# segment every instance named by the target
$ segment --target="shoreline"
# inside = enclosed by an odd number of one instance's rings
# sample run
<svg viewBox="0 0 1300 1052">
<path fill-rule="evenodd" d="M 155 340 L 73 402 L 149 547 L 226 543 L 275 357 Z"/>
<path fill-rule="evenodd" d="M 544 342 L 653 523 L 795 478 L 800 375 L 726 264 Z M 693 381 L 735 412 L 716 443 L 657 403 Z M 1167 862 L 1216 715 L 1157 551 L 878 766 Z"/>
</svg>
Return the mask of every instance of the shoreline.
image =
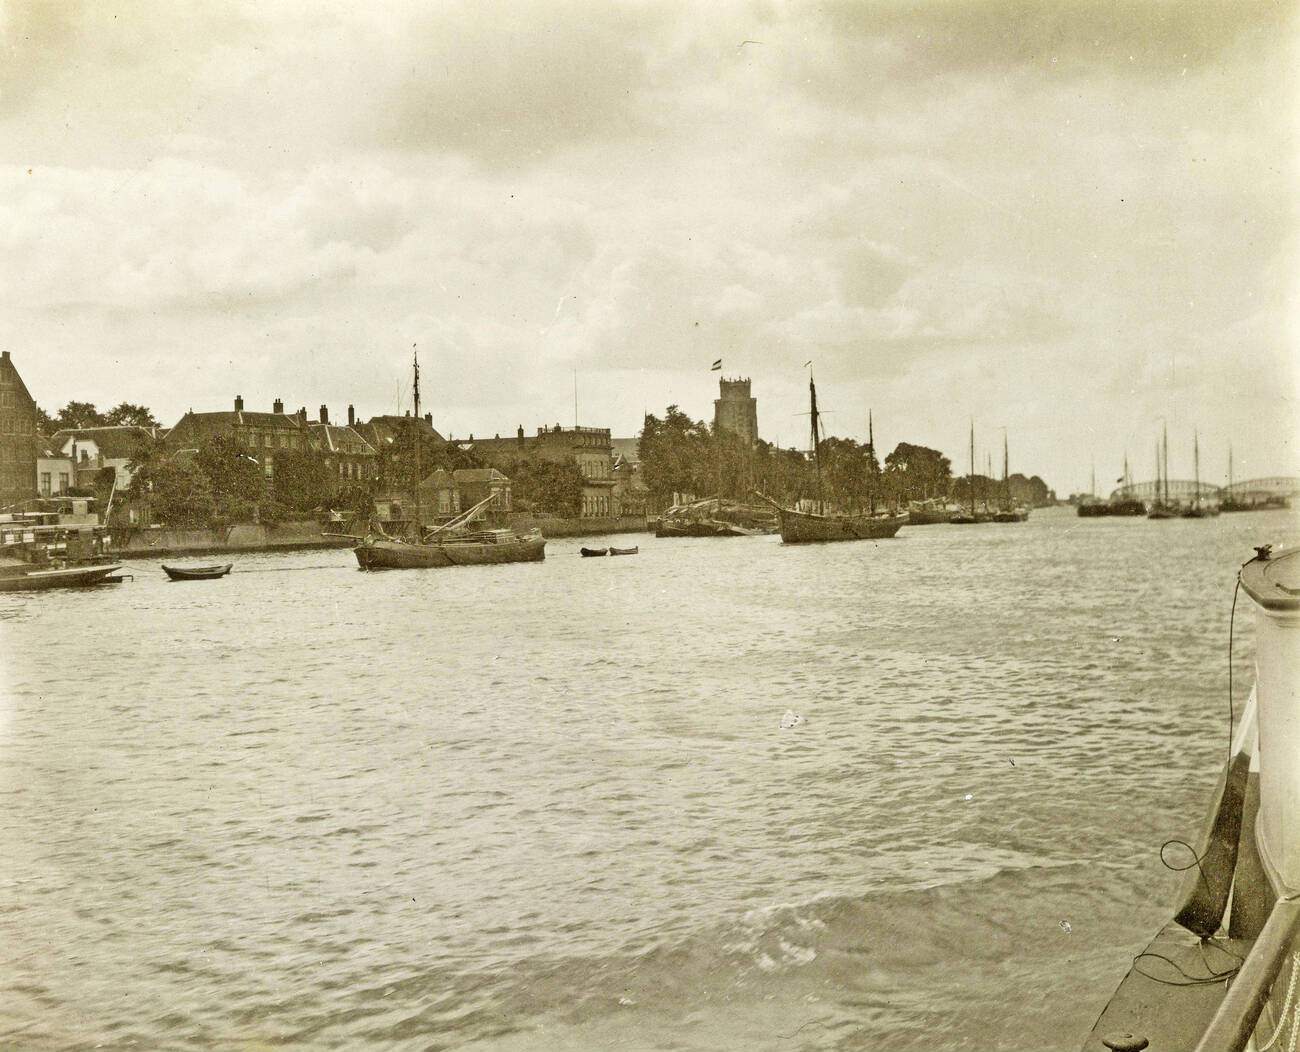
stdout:
<svg viewBox="0 0 1300 1052">
<path fill-rule="evenodd" d="M 217 555 L 343 549 L 352 547 L 352 542 L 345 538 L 328 538 L 321 535 L 327 528 L 313 520 L 283 523 L 273 527 L 257 524 L 243 524 L 222 529 L 129 529 L 121 542 L 115 535 L 111 553 L 114 559 L 145 559 L 162 556 Z M 534 519 L 530 515 L 511 518 L 510 526 L 521 531 L 538 528 L 547 539 L 643 532 L 648 528 L 643 517 L 587 519 Z"/>
</svg>

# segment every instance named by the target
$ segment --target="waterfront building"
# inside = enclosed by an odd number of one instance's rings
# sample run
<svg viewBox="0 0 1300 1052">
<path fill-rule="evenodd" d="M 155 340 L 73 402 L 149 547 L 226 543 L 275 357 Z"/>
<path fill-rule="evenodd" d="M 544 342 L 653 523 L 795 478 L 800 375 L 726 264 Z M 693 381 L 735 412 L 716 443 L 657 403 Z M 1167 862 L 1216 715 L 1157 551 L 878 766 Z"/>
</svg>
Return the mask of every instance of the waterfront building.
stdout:
<svg viewBox="0 0 1300 1052">
<path fill-rule="evenodd" d="M 460 492 L 451 472 L 441 467 L 433 471 L 420 483 L 419 488 L 422 516 L 434 519 L 449 519 L 459 514 L 463 510 Z"/>
<path fill-rule="evenodd" d="M 405 415 L 381 415 L 373 417 L 366 423 L 356 423 L 354 409 L 349 405 L 349 425 L 378 452 L 384 448 L 392 446 L 400 434 L 414 428 L 426 438 L 442 445 L 448 442 L 432 425 L 432 413 L 426 413 L 418 420 L 411 417 L 409 412 Z"/>
<path fill-rule="evenodd" d="M 639 453 L 639 437 L 612 439 L 613 455 L 612 473 L 615 480 L 614 494 L 615 502 L 623 516 L 641 516 L 647 513 L 650 495 L 643 478 Z"/>
<path fill-rule="evenodd" d="M 460 504 L 463 508 L 468 509 L 487 499 L 493 498 L 485 510 L 492 513 L 507 513 L 512 511 L 511 490 L 511 480 L 495 467 L 481 468 L 457 469 L 452 472 L 453 483 L 459 495 Z"/>
<path fill-rule="evenodd" d="M 0 511 L 37 496 L 37 461 L 41 443 L 36 429 L 37 407 L 11 359 L 10 351 L 5 350 L 0 355 Z"/>
<path fill-rule="evenodd" d="M 38 494 L 42 497 L 51 497 L 60 495 L 72 488 L 74 476 L 74 464 L 71 457 L 60 452 L 51 439 L 41 439 L 38 448 L 36 469 L 37 473 Z"/>
<path fill-rule="evenodd" d="M 202 412 L 188 411 L 168 433 L 163 446 L 173 454 L 185 450 L 196 450 L 205 440 L 223 435 L 232 437 L 236 443 L 247 448 L 249 456 L 258 462 L 267 478 L 273 476 L 275 456 L 282 451 L 302 452 L 310 448 L 311 441 L 304 407 L 294 414 L 285 414 L 283 400 L 275 399 L 270 413 L 245 410 L 243 396 L 236 396 L 232 411 Z"/>
<path fill-rule="evenodd" d="M 311 447 L 321 453 L 332 480 L 335 492 L 351 485 L 368 485 L 378 477 L 377 451 L 374 446 L 359 433 L 354 425 L 331 424 L 327 405 L 319 407 L 319 420 L 308 424 Z M 350 406 L 350 416 L 355 420 Z"/>
<path fill-rule="evenodd" d="M 751 395 L 751 380 L 747 378 L 728 379 L 720 378 L 719 383 L 720 397 L 715 400 L 714 427 L 718 430 L 726 430 L 738 436 L 751 446 L 758 441 L 757 412 L 757 399 Z"/>
<path fill-rule="evenodd" d="M 130 487 L 133 475 L 130 466 L 138 457 L 141 451 L 149 448 L 156 441 L 152 429 L 136 426 L 104 426 L 58 430 L 50 439 L 52 447 L 58 454 L 68 457 L 74 466 L 74 483 L 78 488 L 93 489 L 103 477 L 100 473 L 107 469 L 112 471 L 112 483 L 121 492 Z"/>
<path fill-rule="evenodd" d="M 519 425 L 515 438 L 471 439 L 462 447 L 490 465 L 507 469 L 516 461 L 530 457 L 559 462 L 571 459 L 576 462 L 583 477 L 580 513 L 581 518 L 613 517 L 623 514 L 615 491 L 617 482 L 614 473 L 614 451 L 609 428 L 578 427 L 566 428 L 557 423 L 554 427 L 539 427 L 534 436 L 526 436 L 523 427 Z"/>
</svg>

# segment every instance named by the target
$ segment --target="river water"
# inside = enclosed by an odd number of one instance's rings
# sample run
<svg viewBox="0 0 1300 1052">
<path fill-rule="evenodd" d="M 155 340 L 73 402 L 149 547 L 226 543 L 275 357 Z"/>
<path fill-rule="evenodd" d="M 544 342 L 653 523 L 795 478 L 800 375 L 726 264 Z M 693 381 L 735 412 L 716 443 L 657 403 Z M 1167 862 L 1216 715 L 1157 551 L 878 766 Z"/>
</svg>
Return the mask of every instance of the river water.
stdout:
<svg viewBox="0 0 1300 1052">
<path fill-rule="evenodd" d="M 170 584 L 154 562 L 132 562 L 135 580 L 90 592 L 0 597 L 0 1047 L 22 1049 L 1037 1049 L 1076 1048 L 1135 952 L 1168 916 L 1177 879 L 1157 859 L 1163 839 L 1196 836 L 1227 743 L 1227 634 L 1234 573 L 1256 543 L 1300 541 L 1299 521 L 1286 511 L 1227 515 L 1211 521 L 1081 520 L 1058 508 L 1018 525 L 911 527 L 889 542 L 785 548 L 777 538 L 659 540 L 643 535 L 637 558 L 582 560 L 578 540 L 550 542 L 544 564 L 362 574 L 347 551 L 245 556 L 222 582 Z M 1237 706 L 1249 691 L 1252 630 L 1246 600 L 1237 612 Z"/>
</svg>

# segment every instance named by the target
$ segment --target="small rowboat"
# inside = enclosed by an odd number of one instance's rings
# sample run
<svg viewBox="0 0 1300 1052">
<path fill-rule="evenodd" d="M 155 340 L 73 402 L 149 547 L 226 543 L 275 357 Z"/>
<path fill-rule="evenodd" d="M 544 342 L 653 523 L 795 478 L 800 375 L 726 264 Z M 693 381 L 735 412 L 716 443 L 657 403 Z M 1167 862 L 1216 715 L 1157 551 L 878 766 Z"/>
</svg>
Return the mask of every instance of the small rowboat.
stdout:
<svg viewBox="0 0 1300 1052">
<path fill-rule="evenodd" d="M 636 555 L 639 551 L 639 547 L 635 547 L 627 549 L 623 549 L 611 547 L 608 552 L 612 556 L 623 556 Z"/>
<path fill-rule="evenodd" d="M 580 553 L 582 557 L 601 557 L 606 556 L 610 553 L 610 549 L 606 548 L 596 549 L 590 549 L 582 546 Z"/>
<path fill-rule="evenodd" d="M 193 567 L 174 567 L 163 564 L 162 568 L 169 578 L 174 581 L 199 580 L 206 580 L 220 578 L 230 573 L 232 568 L 233 564 L 214 565 Z"/>
</svg>

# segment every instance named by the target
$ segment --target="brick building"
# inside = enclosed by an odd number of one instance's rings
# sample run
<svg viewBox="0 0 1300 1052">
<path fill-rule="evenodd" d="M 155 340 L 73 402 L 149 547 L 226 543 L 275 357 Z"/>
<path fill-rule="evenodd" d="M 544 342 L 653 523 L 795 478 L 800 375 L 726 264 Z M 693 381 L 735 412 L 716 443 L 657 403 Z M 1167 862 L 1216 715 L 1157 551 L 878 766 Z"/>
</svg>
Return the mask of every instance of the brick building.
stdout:
<svg viewBox="0 0 1300 1052">
<path fill-rule="evenodd" d="M 42 444 L 37 433 L 37 406 L 11 360 L 10 351 L 0 353 L 0 509 L 31 499 L 37 495 L 37 459 Z"/>
<path fill-rule="evenodd" d="M 715 429 L 724 429 L 744 439 L 751 447 L 758 439 L 756 399 L 751 396 L 751 382 L 749 378 L 731 380 L 719 378 L 720 397 L 714 401 L 715 408 L 714 423 Z"/>
<path fill-rule="evenodd" d="M 51 436 L 50 443 L 57 453 L 69 458 L 74 464 L 75 484 L 78 488 L 94 489 L 104 469 L 112 469 L 116 490 L 125 491 L 133 481 L 130 465 L 137 457 L 140 451 L 151 446 L 155 440 L 153 432 L 148 428 L 133 426 L 105 426 L 88 428 L 62 429 Z"/>
<path fill-rule="evenodd" d="M 301 452 L 311 448 L 311 437 L 304 408 L 293 414 L 285 414 L 282 400 L 276 398 L 271 412 L 245 411 L 243 396 L 236 396 L 232 411 L 196 413 L 191 410 L 169 431 L 164 441 L 164 447 L 172 453 L 196 449 L 206 440 L 221 435 L 232 437 L 236 443 L 246 448 L 249 456 L 258 462 L 267 478 L 273 475 L 275 455 L 283 450 Z"/>
<path fill-rule="evenodd" d="M 535 436 L 526 436 L 521 425 L 518 429 L 515 438 L 472 440 L 464 447 L 489 464 L 499 468 L 508 468 L 514 461 L 534 456 L 551 461 L 575 460 L 583 477 L 580 516 L 586 518 L 618 516 L 622 514 L 615 491 L 614 454 L 610 429 L 585 427 L 565 428 L 558 424 L 553 427 L 539 427 Z"/>
<path fill-rule="evenodd" d="M 353 409 L 349 407 L 350 425 L 331 424 L 327 405 L 319 407 L 319 420 L 308 425 L 311 448 L 318 450 L 322 455 L 333 480 L 336 492 L 349 486 L 368 485 L 378 476 L 377 452 L 374 446 L 356 430 Z"/>
</svg>

